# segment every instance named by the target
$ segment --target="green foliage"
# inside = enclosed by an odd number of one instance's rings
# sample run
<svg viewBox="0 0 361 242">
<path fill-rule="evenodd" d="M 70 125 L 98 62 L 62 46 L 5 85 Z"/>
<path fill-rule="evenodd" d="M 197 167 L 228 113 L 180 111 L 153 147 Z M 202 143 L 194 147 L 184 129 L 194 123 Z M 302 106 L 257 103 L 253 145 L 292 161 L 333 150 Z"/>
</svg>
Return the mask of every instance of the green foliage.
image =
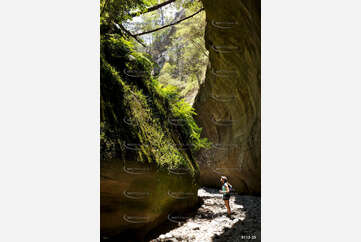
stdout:
<svg viewBox="0 0 361 242">
<path fill-rule="evenodd" d="M 163 70 L 165 74 L 168 74 L 172 76 L 173 77 L 174 77 L 177 70 L 177 67 L 172 59 L 171 58 L 170 62 L 166 62 L 163 67 Z"/>
<path fill-rule="evenodd" d="M 210 148 L 211 144 L 206 138 L 200 138 L 202 129 L 198 127 L 198 126 L 194 120 L 193 115 L 197 115 L 196 114 L 192 106 L 186 102 L 182 99 L 173 104 L 172 107 L 172 111 L 175 117 L 179 119 L 183 120 L 185 125 L 182 126 L 188 138 L 188 143 L 189 141 L 192 145 L 193 151 L 197 151 L 202 148 Z"/>
<path fill-rule="evenodd" d="M 197 165 L 190 154 L 185 150 L 180 148 L 182 143 L 194 141 L 198 145 L 197 133 L 201 130 L 195 125 L 192 115 L 195 111 L 185 110 L 180 103 L 177 87 L 167 86 L 162 86 L 157 79 L 151 78 L 152 63 L 146 55 L 135 51 L 129 42 L 116 35 L 101 36 L 101 143 L 102 159 L 108 159 L 118 152 L 123 155 L 132 156 L 139 162 L 156 163 L 161 167 L 188 167 L 192 174 L 197 174 Z M 188 123 L 185 128 L 178 129 L 164 121 L 176 117 L 182 118 L 184 113 Z M 128 70 L 136 68 L 148 72 L 144 77 L 133 77 L 125 75 L 121 68 Z M 126 151 L 121 146 L 128 143 L 134 143 L 139 144 L 140 149 L 136 151 Z M 123 121 L 124 118 L 136 122 L 131 126 L 126 126 Z"/>
<path fill-rule="evenodd" d="M 138 52 L 132 51 L 131 55 L 136 59 L 135 63 L 137 63 L 141 66 L 143 70 L 150 74 L 152 70 L 153 66 L 153 63 L 149 57 L 145 54 Z"/>
<path fill-rule="evenodd" d="M 202 129 L 198 127 L 193 117 L 193 116 L 198 114 L 196 114 L 193 107 L 182 99 L 179 94 L 178 88 L 174 86 L 170 85 L 165 86 L 161 84 L 156 80 L 153 80 L 153 85 L 160 96 L 166 99 L 170 103 L 171 111 L 171 115 L 176 119 L 181 121 L 181 126 L 186 138 L 186 143 L 192 145 L 192 150 L 197 151 L 202 148 L 210 148 L 211 144 L 206 138 L 200 138 Z"/>
<path fill-rule="evenodd" d="M 144 37 L 152 42 L 147 49 L 142 48 L 132 39 L 126 39 L 124 30 L 115 28 L 113 22 L 125 26 L 134 33 L 151 29 L 172 21 L 172 17 L 165 15 L 162 9 L 142 15 L 143 23 L 134 25 L 142 28 L 130 28 L 126 22 L 131 19 L 131 13 L 145 11 L 147 7 L 158 4 L 158 0 L 101 0 L 101 101 L 101 149 L 102 159 L 107 159 L 118 155 L 124 159 L 131 157 L 140 162 L 156 163 L 161 167 L 188 167 L 193 174 L 197 173 L 198 166 L 192 157 L 192 152 L 204 148 L 209 147 L 210 143 L 205 139 L 200 138 L 201 130 L 194 121 L 193 115 L 196 115 L 192 107 L 182 99 L 183 94 L 186 95 L 187 90 L 194 90 L 203 74 L 206 58 L 199 51 L 199 46 L 194 45 L 190 40 L 199 42 L 202 47 L 202 34 L 205 15 L 187 21 L 190 27 L 186 24 L 180 28 L 176 27 L 168 28 Z M 168 58 L 158 78 L 153 78 L 152 73 L 159 64 L 152 63 L 156 52 L 161 53 L 165 48 L 169 49 Z M 174 4 L 178 10 L 186 6 L 190 12 L 200 7 L 201 2 L 193 1 L 189 5 L 182 1 L 176 1 Z M 128 143 L 139 144 L 139 148 L 135 151 L 125 150 L 124 145 Z M 183 121 L 181 126 L 176 127 L 168 122 L 169 119 L 178 119 Z M 192 144 L 192 149 L 180 149 L 181 145 Z M 125 125 L 123 120 L 133 120 L 135 125 Z M 127 75 L 127 73 L 140 73 L 143 75 Z"/>
<path fill-rule="evenodd" d="M 104 54 L 105 55 L 110 58 L 114 61 L 117 59 L 120 61 L 124 62 L 124 60 L 125 56 L 129 55 L 133 50 L 133 44 L 129 41 L 128 41 L 123 38 L 119 38 L 119 35 L 113 34 L 109 34 L 105 37 L 101 37 L 101 49 Z"/>
<path fill-rule="evenodd" d="M 177 87 L 182 96 L 194 95 L 194 90 L 199 88 L 204 78 L 208 61 L 208 52 L 205 46 L 204 38 L 205 20 L 205 11 L 177 25 L 157 31 L 142 38 L 148 42 L 149 48 L 145 49 L 142 47 L 136 46 L 140 50 L 146 50 L 152 56 L 154 60 L 161 58 L 160 52 L 167 58 L 159 74 L 159 81 L 166 86 L 169 84 Z M 164 13 L 165 10 L 160 9 L 156 12 L 148 13 L 141 17 L 141 21 L 133 25 L 133 32 L 141 32 L 151 30 L 159 27 L 171 22 L 175 21 L 174 16 Z M 190 15 L 203 7 L 200 1 L 176 1 L 172 8 L 179 14 L 183 13 L 183 17 Z"/>
<path fill-rule="evenodd" d="M 172 101 L 178 98 L 178 89 L 176 86 L 170 85 L 165 86 L 156 80 L 153 80 L 153 83 L 154 87 L 159 95 L 164 98 L 170 101 Z"/>
<path fill-rule="evenodd" d="M 107 21 L 111 21 L 120 22 L 125 20 L 131 18 L 130 15 L 131 10 L 138 10 L 142 11 L 146 9 L 146 7 L 152 5 L 156 3 L 156 0 L 100 0 L 101 18 Z"/>
</svg>

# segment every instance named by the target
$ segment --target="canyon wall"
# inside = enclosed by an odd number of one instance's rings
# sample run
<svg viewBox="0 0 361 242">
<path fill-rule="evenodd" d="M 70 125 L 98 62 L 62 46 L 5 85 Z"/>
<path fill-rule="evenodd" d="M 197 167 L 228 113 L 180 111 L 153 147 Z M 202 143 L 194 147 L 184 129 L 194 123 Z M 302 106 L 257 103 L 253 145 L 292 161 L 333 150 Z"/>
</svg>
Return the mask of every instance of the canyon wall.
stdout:
<svg viewBox="0 0 361 242">
<path fill-rule="evenodd" d="M 200 181 L 202 185 L 211 186 L 220 186 L 219 177 L 223 175 L 227 176 L 230 182 L 238 192 L 248 194 L 259 194 L 261 190 L 261 145 L 260 141 L 261 131 L 260 121 L 261 115 L 261 9 L 260 0 L 202 0 L 206 13 L 207 24 L 205 34 L 206 47 L 209 51 L 209 66 L 207 70 L 205 83 L 201 87 L 195 101 L 194 106 L 197 114 L 196 119 L 199 126 L 203 128 L 202 136 L 208 138 L 213 144 L 211 149 L 202 149 L 198 154 L 197 160 L 200 167 Z"/>
<path fill-rule="evenodd" d="M 104 240 L 111 239 L 118 241 L 142 241 L 149 231 L 171 218 L 174 214 L 191 209 L 198 204 L 197 194 L 199 170 L 197 164 L 193 158 L 191 148 L 185 144 L 192 143 L 189 133 L 197 132 L 194 120 L 188 118 L 186 123 L 181 126 L 170 121 L 180 119 L 185 120 L 184 116 L 190 116 L 186 111 L 177 109 L 180 104 L 175 94 L 166 92 L 151 75 L 152 63 L 144 54 L 134 51 L 130 42 L 118 34 L 105 34 L 101 34 L 100 87 L 101 92 L 100 99 L 101 132 L 100 155 L 100 215 L 101 235 Z"/>
</svg>

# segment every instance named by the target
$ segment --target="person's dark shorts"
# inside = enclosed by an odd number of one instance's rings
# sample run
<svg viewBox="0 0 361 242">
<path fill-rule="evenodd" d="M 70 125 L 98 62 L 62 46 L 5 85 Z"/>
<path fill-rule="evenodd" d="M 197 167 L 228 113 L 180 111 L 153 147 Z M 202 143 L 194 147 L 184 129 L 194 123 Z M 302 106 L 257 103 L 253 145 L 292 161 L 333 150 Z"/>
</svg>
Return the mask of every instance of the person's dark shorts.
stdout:
<svg viewBox="0 0 361 242">
<path fill-rule="evenodd" d="M 227 193 L 223 194 L 223 200 L 229 200 L 230 198 L 230 193 Z"/>
</svg>

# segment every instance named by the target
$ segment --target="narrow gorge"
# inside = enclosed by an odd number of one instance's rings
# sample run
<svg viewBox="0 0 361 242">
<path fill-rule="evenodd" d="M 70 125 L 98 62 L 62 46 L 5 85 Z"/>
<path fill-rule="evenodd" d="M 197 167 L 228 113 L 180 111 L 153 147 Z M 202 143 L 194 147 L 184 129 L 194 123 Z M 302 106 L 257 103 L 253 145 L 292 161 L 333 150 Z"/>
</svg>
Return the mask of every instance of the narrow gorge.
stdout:
<svg viewBox="0 0 361 242">
<path fill-rule="evenodd" d="M 101 122 L 100 221 L 101 241 L 249 241 L 260 241 L 260 194 L 261 190 L 260 111 L 261 80 L 260 65 L 260 0 L 151 1 L 139 0 L 101 0 L 100 86 Z M 220 176 L 227 176 L 233 187 L 230 202 L 233 209 L 233 219 L 226 218 L 224 203 L 218 191 L 221 187 Z M 150 35 L 134 34 L 164 25 L 169 19 L 180 26 L 167 28 L 162 32 L 158 31 Z M 139 17 L 151 13 L 154 19 Z M 198 14 L 187 20 L 181 20 L 194 13 Z"/>
</svg>

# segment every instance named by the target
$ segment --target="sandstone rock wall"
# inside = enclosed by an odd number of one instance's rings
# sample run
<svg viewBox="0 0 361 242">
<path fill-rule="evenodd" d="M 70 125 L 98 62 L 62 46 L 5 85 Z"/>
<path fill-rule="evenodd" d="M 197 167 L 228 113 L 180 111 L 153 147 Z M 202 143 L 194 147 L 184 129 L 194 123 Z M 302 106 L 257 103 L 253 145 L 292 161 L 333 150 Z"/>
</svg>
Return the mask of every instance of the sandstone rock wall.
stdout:
<svg viewBox="0 0 361 242">
<path fill-rule="evenodd" d="M 198 158 L 201 174 L 201 185 L 219 186 L 219 175 L 229 176 L 230 182 L 238 192 L 250 194 L 259 194 L 261 187 L 261 164 L 260 137 L 261 133 L 260 122 L 261 115 L 260 111 L 261 93 L 261 46 L 260 29 L 261 25 L 260 10 L 260 0 L 203 0 L 207 23 L 205 36 L 206 46 L 210 53 L 209 58 L 210 64 L 207 70 L 205 83 L 201 87 L 196 99 L 194 106 L 198 115 L 195 117 L 199 126 L 203 128 L 202 136 L 208 138 L 214 144 L 211 149 L 203 150 L 199 153 Z"/>
</svg>

